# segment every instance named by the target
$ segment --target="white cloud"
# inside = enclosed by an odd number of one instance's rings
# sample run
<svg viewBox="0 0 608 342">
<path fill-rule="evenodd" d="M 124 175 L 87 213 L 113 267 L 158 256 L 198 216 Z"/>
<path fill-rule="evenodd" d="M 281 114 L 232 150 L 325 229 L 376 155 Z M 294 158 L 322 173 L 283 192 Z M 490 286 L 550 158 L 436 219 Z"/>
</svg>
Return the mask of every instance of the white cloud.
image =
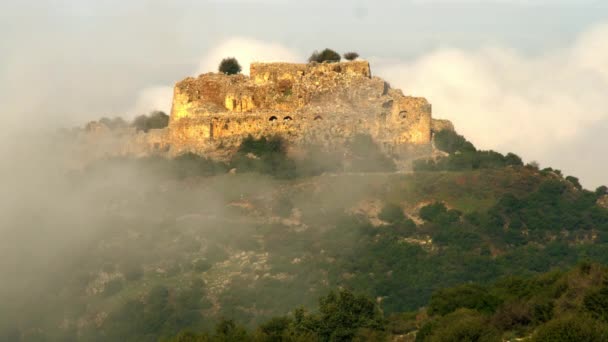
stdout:
<svg viewBox="0 0 608 342">
<path fill-rule="evenodd" d="M 287 62 L 302 62 L 297 53 L 279 44 L 260 41 L 258 40 L 237 37 L 229 39 L 213 49 L 201 60 L 198 71 L 198 74 L 210 72 L 216 72 L 219 64 L 223 58 L 230 57 L 235 57 L 242 66 L 244 74 L 249 74 L 249 66 L 251 62 L 261 61 L 266 62 L 280 61 Z"/>
<path fill-rule="evenodd" d="M 573 46 L 541 55 L 530 57 L 504 47 L 490 47 L 472 51 L 457 49 L 441 49 L 406 62 L 394 61 L 379 61 L 375 65 L 375 73 L 387 79 L 394 86 L 402 88 L 407 93 L 427 97 L 433 105 L 434 115 L 452 120 L 459 131 L 481 148 L 516 152 L 529 159 L 542 160 L 544 155 L 555 146 L 580 137 L 594 124 L 608 120 L 608 47 L 605 43 L 608 39 L 608 25 L 601 25 L 581 35 Z"/>
<path fill-rule="evenodd" d="M 274 61 L 293 62 L 299 61 L 298 54 L 278 44 L 266 42 L 245 38 L 231 38 L 212 49 L 202 58 L 195 75 L 210 72 L 217 72 L 218 65 L 223 58 L 228 57 L 236 57 L 243 69 L 243 73 L 249 75 L 249 63 L 257 61 L 270 62 Z M 127 111 L 130 116 L 144 114 L 154 110 L 161 110 L 169 113 L 171 109 L 171 104 L 173 92 L 173 86 L 153 86 L 140 91 L 134 104 L 131 109 Z"/>
<path fill-rule="evenodd" d="M 128 111 L 128 115 L 133 117 L 134 116 L 143 114 L 147 114 L 153 111 L 158 110 L 164 111 L 165 113 L 169 113 L 171 109 L 173 93 L 173 88 L 169 86 L 153 86 L 145 89 L 139 92 L 135 103 L 132 109 Z"/>
</svg>

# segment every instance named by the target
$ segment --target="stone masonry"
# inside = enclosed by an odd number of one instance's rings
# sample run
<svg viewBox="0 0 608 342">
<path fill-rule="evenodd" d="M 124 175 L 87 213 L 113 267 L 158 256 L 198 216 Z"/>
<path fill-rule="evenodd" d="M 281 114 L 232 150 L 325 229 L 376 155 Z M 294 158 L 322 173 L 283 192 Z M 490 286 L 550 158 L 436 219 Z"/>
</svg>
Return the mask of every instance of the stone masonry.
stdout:
<svg viewBox="0 0 608 342">
<path fill-rule="evenodd" d="M 155 146 L 169 150 L 176 154 L 188 151 L 203 154 L 213 154 L 221 148 L 229 150 L 239 144 L 242 139 L 250 135 L 255 137 L 279 135 L 295 146 L 308 143 L 317 143 L 325 146 L 338 145 L 358 133 L 369 134 L 385 151 L 395 154 L 412 147 L 429 146 L 433 130 L 454 129 L 449 121 L 431 119 L 431 105 L 423 98 L 404 96 L 400 90 L 391 88 L 388 83 L 377 77 L 373 78 L 368 61 L 351 61 L 353 62 L 296 64 L 284 63 L 253 63 L 250 67 L 250 76 L 213 73 L 203 74 L 196 78 L 186 78 L 175 85 L 170 123 L 165 133 L 165 138 L 155 142 Z"/>
</svg>

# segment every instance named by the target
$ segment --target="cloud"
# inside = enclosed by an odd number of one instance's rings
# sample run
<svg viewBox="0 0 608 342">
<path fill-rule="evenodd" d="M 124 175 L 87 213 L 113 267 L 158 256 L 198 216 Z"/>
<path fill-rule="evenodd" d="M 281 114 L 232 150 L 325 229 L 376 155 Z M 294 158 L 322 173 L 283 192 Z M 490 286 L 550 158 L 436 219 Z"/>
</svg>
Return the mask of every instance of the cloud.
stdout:
<svg viewBox="0 0 608 342">
<path fill-rule="evenodd" d="M 295 62 L 300 61 L 297 53 L 281 45 L 257 40 L 239 37 L 235 37 L 225 41 L 210 50 L 206 55 L 202 57 L 195 75 L 210 72 L 217 72 L 218 65 L 223 58 L 228 57 L 236 57 L 243 69 L 244 74 L 249 74 L 249 66 L 251 62 L 259 61 L 270 62 L 276 61 L 289 62 Z M 171 103 L 173 92 L 173 86 L 155 86 L 144 89 L 138 93 L 135 103 L 130 110 L 126 110 L 130 116 L 144 114 L 154 110 L 161 110 L 169 113 L 171 109 Z"/>
<path fill-rule="evenodd" d="M 433 105 L 434 116 L 447 118 L 453 121 L 459 131 L 481 148 L 517 152 L 530 159 L 541 159 L 556 146 L 580 138 L 594 125 L 608 120 L 608 59 L 608 24 L 603 24 L 583 33 L 572 46 L 536 56 L 526 56 L 514 50 L 503 47 L 487 47 L 472 51 L 459 49 L 440 49 L 409 61 L 393 61 L 379 60 L 374 65 L 375 72 L 406 93 L 427 97 Z"/>
<path fill-rule="evenodd" d="M 266 42 L 246 38 L 236 37 L 227 40 L 211 50 L 201 61 L 198 70 L 198 74 L 210 72 L 216 72 L 219 64 L 222 59 L 226 57 L 236 57 L 243 68 L 243 73 L 249 75 L 249 66 L 251 62 L 261 61 L 268 62 L 278 61 L 287 62 L 300 62 L 302 61 L 298 53 L 291 50 L 279 44 Z"/>
<path fill-rule="evenodd" d="M 165 113 L 169 113 L 171 109 L 173 93 L 173 88 L 170 86 L 153 86 L 145 89 L 139 92 L 135 103 L 132 109 L 128 111 L 128 116 L 134 116 L 143 114 L 147 114 L 153 111 L 158 110 L 164 111 Z"/>
</svg>

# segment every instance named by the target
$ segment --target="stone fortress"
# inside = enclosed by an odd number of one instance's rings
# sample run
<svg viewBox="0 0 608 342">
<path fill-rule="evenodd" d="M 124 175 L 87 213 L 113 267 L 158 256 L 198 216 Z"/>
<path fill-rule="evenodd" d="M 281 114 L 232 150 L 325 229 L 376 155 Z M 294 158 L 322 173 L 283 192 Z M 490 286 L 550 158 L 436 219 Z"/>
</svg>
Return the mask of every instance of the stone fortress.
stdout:
<svg viewBox="0 0 608 342">
<path fill-rule="evenodd" d="M 443 129 L 454 129 L 449 121 L 432 119 L 432 105 L 424 98 L 405 96 L 401 90 L 391 88 L 389 84 L 380 78 L 372 76 L 369 63 L 365 61 L 296 64 L 288 63 L 251 63 L 250 76 L 207 73 L 194 78 L 190 77 L 178 82 L 175 87 L 168 128 L 137 133 L 122 149 L 123 154 L 146 154 L 155 153 L 173 155 L 191 152 L 216 158 L 226 158 L 236 149 L 244 137 L 279 136 L 286 140 L 291 148 L 313 144 L 329 148 L 341 146 L 356 134 L 368 134 L 388 154 L 399 160 L 416 156 L 429 155 L 432 151 L 432 134 Z"/>
</svg>

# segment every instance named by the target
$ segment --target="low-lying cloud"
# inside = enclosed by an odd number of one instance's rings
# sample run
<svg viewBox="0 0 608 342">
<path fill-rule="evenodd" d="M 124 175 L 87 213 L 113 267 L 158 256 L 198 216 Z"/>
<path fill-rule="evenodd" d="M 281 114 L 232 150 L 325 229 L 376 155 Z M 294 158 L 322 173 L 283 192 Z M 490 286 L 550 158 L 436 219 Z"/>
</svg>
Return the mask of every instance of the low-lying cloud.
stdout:
<svg viewBox="0 0 608 342">
<path fill-rule="evenodd" d="M 590 131 L 591 127 L 608 120 L 608 47 L 605 43 L 608 39 L 608 24 L 597 26 L 582 34 L 572 46 L 536 56 L 527 56 L 515 50 L 504 47 L 486 47 L 474 51 L 459 49 L 440 49 L 409 61 L 390 61 L 378 59 L 374 66 L 374 71 L 407 94 L 426 97 L 432 102 L 435 116 L 447 118 L 453 121 L 459 131 L 481 148 L 516 152 L 528 159 L 535 159 L 546 165 L 545 156 L 564 143 L 579 139 Z M 586 170 L 577 170 L 574 165 L 567 165 L 571 171 L 584 176 Z M 597 179 L 585 179 L 587 184 L 596 185 L 605 180 Z M 588 137 L 597 140 L 598 144 L 608 145 L 601 137 Z M 596 167 L 606 167 L 600 163 Z"/>
</svg>

